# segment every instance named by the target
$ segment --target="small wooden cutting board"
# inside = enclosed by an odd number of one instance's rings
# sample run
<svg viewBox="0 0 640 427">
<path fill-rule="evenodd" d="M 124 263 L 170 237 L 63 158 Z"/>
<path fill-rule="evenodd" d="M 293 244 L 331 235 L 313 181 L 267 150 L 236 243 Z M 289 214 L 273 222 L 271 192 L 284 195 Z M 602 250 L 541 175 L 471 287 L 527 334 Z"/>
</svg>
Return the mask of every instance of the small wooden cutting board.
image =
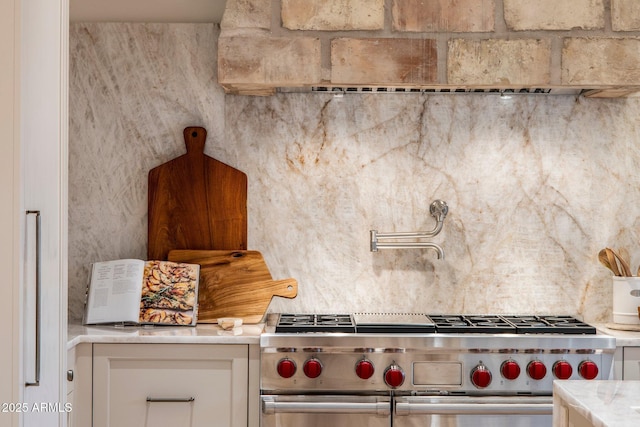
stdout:
<svg viewBox="0 0 640 427">
<path fill-rule="evenodd" d="M 243 250 L 247 248 L 247 178 L 246 174 L 204 154 L 204 149 L 207 132 L 203 127 L 186 127 L 183 132 L 187 153 L 152 169 L 148 175 L 148 260 L 166 260 L 169 251 L 173 249 L 206 249 Z"/>
<path fill-rule="evenodd" d="M 167 257 L 171 261 L 192 263 L 200 265 L 200 278 L 198 302 L 198 323 L 216 323 L 218 318 L 229 317 L 242 318 L 244 323 L 258 323 L 262 321 L 269 305 L 274 296 L 293 298 L 297 296 L 298 285 L 296 280 L 292 278 L 274 281 L 260 251 L 186 250 L 172 250 Z"/>
</svg>

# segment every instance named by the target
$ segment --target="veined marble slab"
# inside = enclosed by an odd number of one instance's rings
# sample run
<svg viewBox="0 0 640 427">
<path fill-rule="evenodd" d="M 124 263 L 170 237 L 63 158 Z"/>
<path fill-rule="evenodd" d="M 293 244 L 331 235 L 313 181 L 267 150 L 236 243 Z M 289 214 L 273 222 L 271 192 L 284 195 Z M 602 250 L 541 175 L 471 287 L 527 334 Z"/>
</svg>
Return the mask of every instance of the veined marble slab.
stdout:
<svg viewBox="0 0 640 427">
<path fill-rule="evenodd" d="M 329 94 L 281 94 L 269 97 L 226 96 L 216 82 L 216 26 L 199 24 L 71 24 L 69 236 L 69 306 L 71 319 L 80 319 L 90 262 L 146 255 L 147 173 L 151 168 L 184 153 L 181 129 L 192 124 L 208 128 L 207 154 L 248 174 L 249 249 L 261 251 L 275 279 L 293 277 L 299 281 L 299 295 L 293 300 L 274 298 L 270 312 L 372 312 L 571 314 L 590 322 L 611 322 L 612 286 L 609 272 L 597 262 L 597 251 L 606 246 L 629 248 L 634 270 L 640 262 L 640 99 L 586 99 L 569 96 L 515 96 L 506 101 L 495 95 L 458 95 L 358 94 L 335 97 Z M 416 249 L 369 251 L 369 230 L 385 232 L 430 230 L 435 225 L 428 206 L 436 198 L 448 202 L 449 210 L 442 233 L 432 240 L 445 248 L 446 260 L 437 260 L 434 251 Z"/>
</svg>

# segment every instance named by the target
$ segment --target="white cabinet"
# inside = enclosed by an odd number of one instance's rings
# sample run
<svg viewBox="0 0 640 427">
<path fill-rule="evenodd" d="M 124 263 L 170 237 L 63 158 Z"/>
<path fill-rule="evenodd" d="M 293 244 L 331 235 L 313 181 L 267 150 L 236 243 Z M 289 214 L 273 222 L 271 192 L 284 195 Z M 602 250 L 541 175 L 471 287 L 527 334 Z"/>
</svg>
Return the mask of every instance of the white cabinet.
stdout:
<svg viewBox="0 0 640 427">
<path fill-rule="evenodd" d="M 633 347 L 628 346 L 624 347 L 619 347 L 616 352 L 616 355 L 619 355 L 619 361 L 616 357 L 616 363 L 621 362 L 621 369 L 616 368 L 616 378 L 624 380 L 640 380 L 640 347 Z"/>
<path fill-rule="evenodd" d="M 255 404 L 257 396 L 249 398 L 249 387 L 250 345 L 170 344 L 94 344 L 93 353 L 93 427 L 182 426 L 187 427 L 247 427 L 251 411 L 250 403 Z"/>
<path fill-rule="evenodd" d="M 22 218 L 20 222 L 20 291 L 22 298 L 20 319 L 23 364 L 21 375 L 25 385 L 23 398 L 31 409 L 24 415 L 24 427 L 58 426 L 66 424 L 64 405 L 66 401 L 65 387 L 66 329 L 67 308 L 66 299 L 66 195 L 67 97 L 66 68 L 68 29 L 68 5 L 65 0 L 33 0 L 20 3 L 20 153 L 20 187 L 22 191 L 19 207 Z"/>
<path fill-rule="evenodd" d="M 3 291 L 8 300 L 3 307 L 0 324 L 5 343 L 0 349 L 1 378 L 13 381 L 0 381 L 1 402 L 20 404 L 24 411 L 2 418 L 3 423 L 9 419 L 11 426 L 40 427 L 66 425 L 64 406 L 66 396 L 64 379 L 66 344 L 66 184 L 67 74 L 66 67 L 68 30 L 68 0 L 0 0 L 0 139 L 2 146 L 0 186 L 4 201 L 0 210 L 0 267 L 9 288 Z"/>
<path fill-rule="evenodd" d="M 623 362 L 623 347 L 617 347 L 614 354 L 613 373 L 613 380 L 622 380 Z"/>
<path fill-rule="evenodd" d="M 623 347 L 623 356 L 624 360 L 623 367 L 623 380 L 640 380 L 640 347 Z"/>
<path fill-rule="evenodd" d="M 67 357 L 67 403 L 71 405 L 67 414 L 67 427 L 90 427 L 92 424 L 92 369 L 93 362 L 92 357 L 92 344 L 88 343 L 84 343 L 76 346 L 69 350 Z"/>
<path fill-rule="evenodd" d="M 67 352 L 67 374 L 66 403 L 67 407 L 71 409 L 67 412 L 67 416 L 66 420 L 67 424 L 67 427 L 72 427 L 77 424 L 73 423 L 73 411 L 72 413 L 73 406 L 75 387 L 74 379 L 75 371 L 75 359 L 76 349 L 75 347 Z"/>
<path fill-rule="evenodd" d="M 554 404 L 554 410 L 553 427 L 593 427 L 593 424 L 573 407 L 562 400 Z"/>
</svg>

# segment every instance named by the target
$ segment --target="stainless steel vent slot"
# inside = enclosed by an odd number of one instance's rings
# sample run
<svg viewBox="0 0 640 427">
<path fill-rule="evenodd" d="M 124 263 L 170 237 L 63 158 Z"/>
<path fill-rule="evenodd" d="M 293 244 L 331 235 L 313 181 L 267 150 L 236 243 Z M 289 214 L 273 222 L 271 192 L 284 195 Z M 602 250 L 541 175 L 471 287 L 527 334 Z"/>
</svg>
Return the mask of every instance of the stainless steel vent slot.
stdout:
<svg viewBox="0 0 640 427">
<path fill-rule="evenodd" d="M 545 88 L 541 87 L 499 88 L 449 87 L 407 87 L 385 86 L 361 86 L 339 85 L 317 85 L 319 86 L 301 87 L 281 87 L 277 89 L 281 93 L 318 93 L 349 94 L 393 93 L 414 94 L 485 94 L 508 95 L 580 95 L 583 90 L 570 88 Z"/>
</svg>

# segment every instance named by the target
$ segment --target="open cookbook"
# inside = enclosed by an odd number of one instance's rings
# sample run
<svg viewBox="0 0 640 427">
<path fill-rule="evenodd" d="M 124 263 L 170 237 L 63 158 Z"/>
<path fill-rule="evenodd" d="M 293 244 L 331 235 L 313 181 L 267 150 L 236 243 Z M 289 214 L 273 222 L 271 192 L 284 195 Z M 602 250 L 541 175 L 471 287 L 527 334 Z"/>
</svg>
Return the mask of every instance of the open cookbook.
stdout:
<svg viewBox="0 0 640 427">
<path fill-rule="evenodd" d="M 191 264 L 167 261 L 146 261 L 135 259 L 123 259 L 119 260 L 92 263 L 85 305 L 83 324 L 149 324 L 194 326 L 197 321 L 197 303 L 200 266 L 196 264 Z"/>
</svg>

